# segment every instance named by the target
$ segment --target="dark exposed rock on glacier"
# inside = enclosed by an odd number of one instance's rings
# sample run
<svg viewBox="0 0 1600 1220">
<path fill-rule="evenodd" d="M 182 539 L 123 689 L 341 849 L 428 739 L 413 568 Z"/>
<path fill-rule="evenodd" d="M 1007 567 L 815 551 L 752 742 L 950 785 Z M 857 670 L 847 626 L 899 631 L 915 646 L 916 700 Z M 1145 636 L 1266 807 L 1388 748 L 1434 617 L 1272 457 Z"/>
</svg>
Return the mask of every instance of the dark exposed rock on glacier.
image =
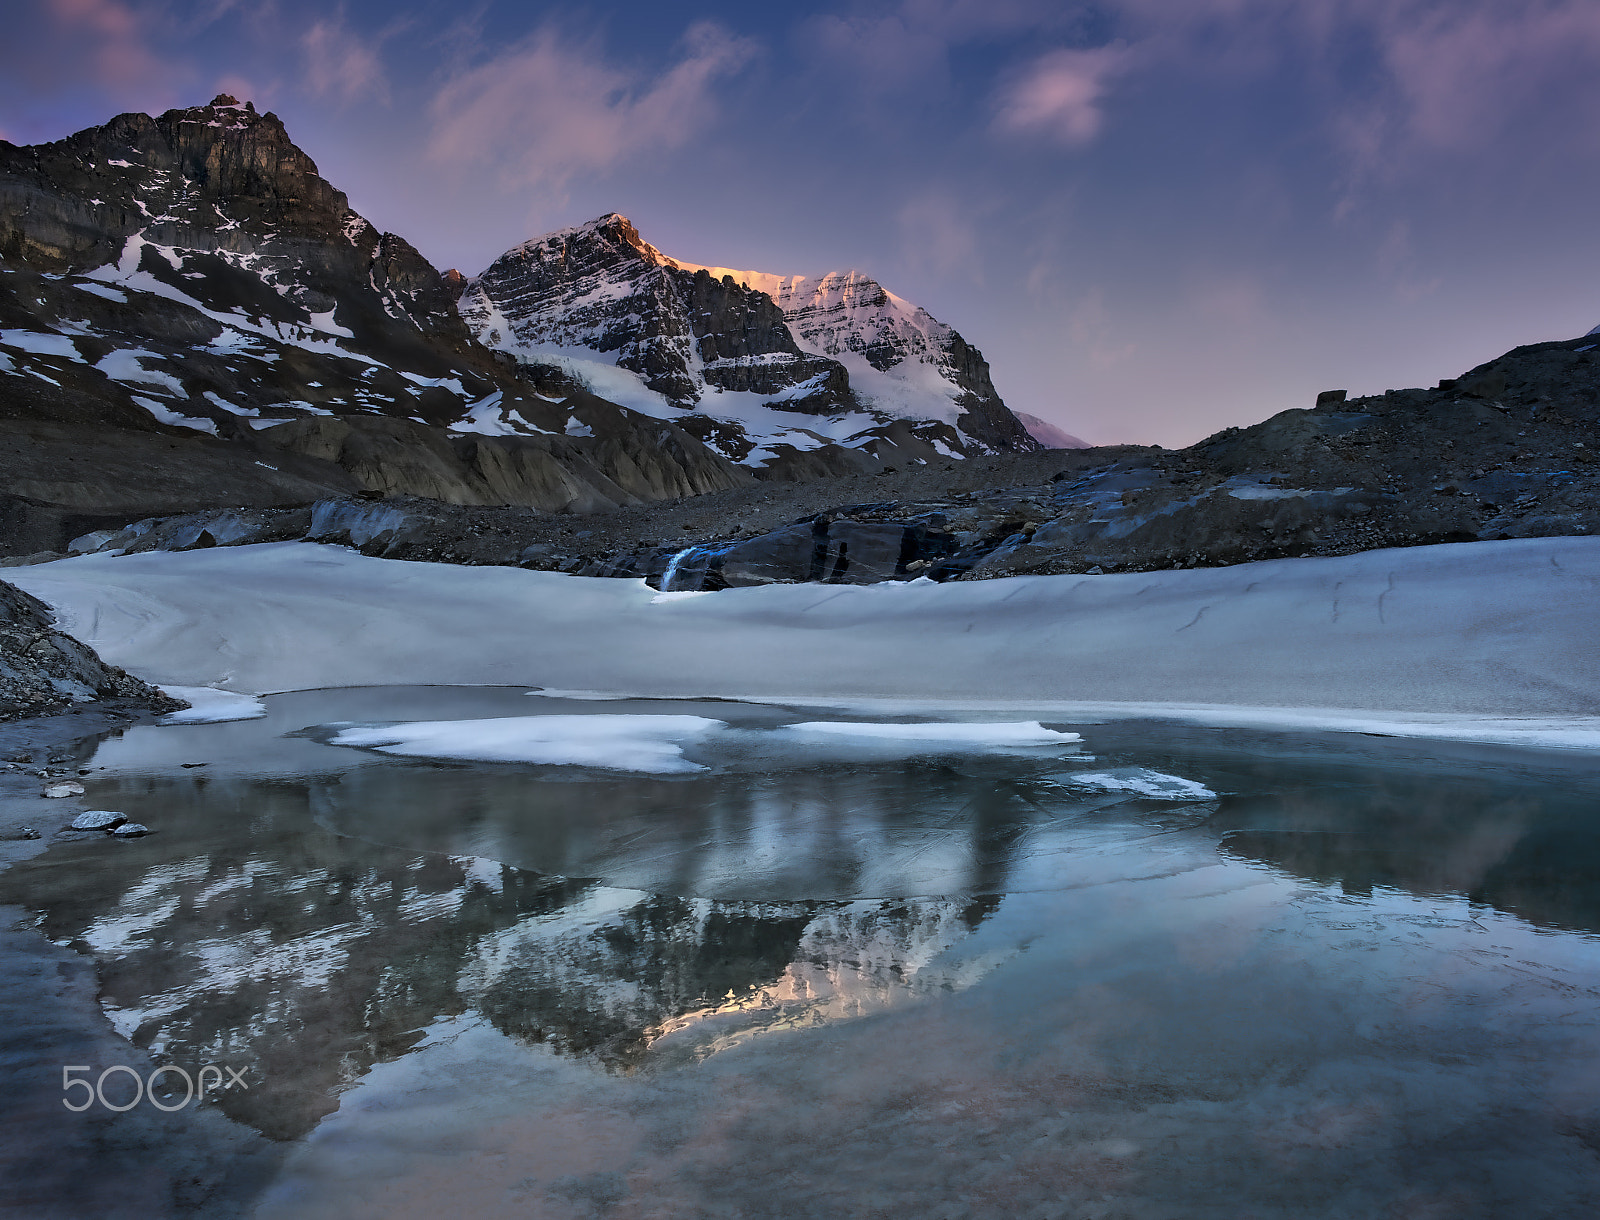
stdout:
<svg viewBox="0 0 1600 1220">
<path fill-rule="evenodd" d="M 1411 389 L 1283 412 L 1251 428 L 1229 428 L 1183 451 L 1118 462 L 1063 481 L 1055 492 L 1057 511 L 1029 537 L 1009 539 L 974 567 L 974 576 L 1214 565 L 1285 556 L 1348 553 L 1377 547 L 1600 532 L 1600 475 L 1593 452 L 1600 440 L 1600 366 L 1592 361 L 1592 340 L 1581 339 L 1523 346 L 1433 390 Z"/>
<path fill-rule="evenodd" d="M 168 713 L 186 706 L 116 667 L 106 666 L 90 648 L 55 628 L 50 610 L 41 602 L 9 584 L 0 581 L 0 720 L 53 713 L 103 700 L 123 700 L 128 707 Z"/>
</svg>

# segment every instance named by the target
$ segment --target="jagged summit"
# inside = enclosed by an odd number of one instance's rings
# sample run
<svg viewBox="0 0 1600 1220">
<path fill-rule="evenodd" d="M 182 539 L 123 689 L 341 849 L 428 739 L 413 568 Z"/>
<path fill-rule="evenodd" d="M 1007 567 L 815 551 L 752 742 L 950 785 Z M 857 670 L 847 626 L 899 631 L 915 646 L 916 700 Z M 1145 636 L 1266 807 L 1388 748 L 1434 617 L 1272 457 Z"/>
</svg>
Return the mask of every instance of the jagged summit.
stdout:
<svg viewBox="0 0 1600 1220">
<path fill-rule="evenodd" d="M 466 281 L 441 275 L 402 237 L 378 232 L 290 139 L 278 117 L 223 93 L 208 104 L 151 115 L 129 113 L 50 144 L 0 147 L 0 428 L 23 429 L 26 438 L 0 450 L 0 510 L 9 492 L 46 505 L 170 511 L 196 505 L 294 503 L 358 489 L 415 494 L 458 503 L 509 503 L 551 508 L 615 506 L 736 485 L 750 478 L 687 434 L 599 401 L 568 382 L 530 383 L 510 360 L 475 343 L 455 307 Z M 107 459 L 73 466 L 89 444 L 102 446 Z"/>
<path fill-rule="evenodd" d="M 669 257 L 643 238 L 626 216 L 610 213 L 583 224 L 543 235 L 510 250 L 468 283 L 458 306 L 480 341 L 528 360 L 553 362 L 610 397 L 670 418 L 694 410 L 702 434 L 725 453 L 750 465 L 794 462 L 799 454 L 846 450 L 907 449 L 921 457 L 1038 448 L 1038 444 L 998 397 L 983 358 L 954 331 L 857 269 L 814 276 L 784 276 L 700 265 Z"/>
<path fill-rule="evenodd" d="M 518 255 L 529 257 L 575 257 L 586 265 L 603 265 L 609 251 L 619 260 L 634 256 L 653 266 L 680 265 L 643 239 L 627 216 L 612 212 L 579 225 L 553 231 L 527 241 L 507 252 L 502 258 Z"/>
</svg>

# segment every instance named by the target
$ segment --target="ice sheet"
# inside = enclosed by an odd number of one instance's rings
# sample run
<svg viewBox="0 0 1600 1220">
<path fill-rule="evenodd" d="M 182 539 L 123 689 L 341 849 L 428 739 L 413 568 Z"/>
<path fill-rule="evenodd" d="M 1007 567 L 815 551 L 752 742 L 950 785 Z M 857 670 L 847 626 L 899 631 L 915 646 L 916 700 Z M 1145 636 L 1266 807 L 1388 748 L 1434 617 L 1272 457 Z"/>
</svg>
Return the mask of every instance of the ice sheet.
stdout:
<svg viewBox="0 0 1600 1220">
<path fill-rule="evenodd" d="M 1438 546 L 1169 572 L 837 587 L 778 585 L 660 603 L 642 581 L 586 579 L 553 573 L 387 561 L 336 548 L 299 543 L 122 556 L 93 555 L 9 572 L 7 578 L 59 609 L 64 626 L 113 662 L 153 681 L 267 692 L 339 685 L 442 684 L 521 685 L 646 695 L 729 697 L 835 707 L 972 709 L 1058 721 L 1100 715 L 1171 716 L 1210 724 L 1279 725 L 1600 749 L 1600 650 L 1594 649 L 1594 589 L 1600 578 L 1600 538 L 1546 538 Z"/>
<path fill-rule="evenodd" d="M 372 748 L 387 753 L 420 757 L 479 761 L 588 766 L 614 770 L 668 774 L 700 771 L 706 768 L 683 758 L 683 745 L 727 727 L 725 722 L 699 716 L 601 715 L 563 715 L 421 722 L 343 728 L 330 738 L 330 744 Z"/>
</svg>

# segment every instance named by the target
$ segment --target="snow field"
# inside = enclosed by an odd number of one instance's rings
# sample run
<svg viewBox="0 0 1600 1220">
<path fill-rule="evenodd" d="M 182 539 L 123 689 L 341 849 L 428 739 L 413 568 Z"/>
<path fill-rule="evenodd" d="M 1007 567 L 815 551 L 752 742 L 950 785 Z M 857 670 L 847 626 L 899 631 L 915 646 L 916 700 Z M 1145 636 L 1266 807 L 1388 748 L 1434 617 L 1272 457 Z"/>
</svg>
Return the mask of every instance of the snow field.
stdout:
<svg viewBox="0 0 1600 1220">
<path fill-rule="evenodd" d="M 498 567 L 468 568 L 373 559 L 339 548 L 297 543 L 123 556 L 90 555 L 12 571 L 7 578 L 59 609 L 63 627 L 146 680 L 257 693 L 327 687 L 407 684 L 529 686 L 648 696 L 706 696 L 882 713 L 986 712 L 1005 719 L 1079 720 L 1109 715 L 1175 718 L 1209 724 L 1355 731 L 1600 750 L 1600 651 L 1593 647 L 1600 538 L 1548 538 L 1427 547 L 1168 572 L 861 586 L 778 585 L 659 602 L 643 581 L 600 580 Z"/>
</svg>

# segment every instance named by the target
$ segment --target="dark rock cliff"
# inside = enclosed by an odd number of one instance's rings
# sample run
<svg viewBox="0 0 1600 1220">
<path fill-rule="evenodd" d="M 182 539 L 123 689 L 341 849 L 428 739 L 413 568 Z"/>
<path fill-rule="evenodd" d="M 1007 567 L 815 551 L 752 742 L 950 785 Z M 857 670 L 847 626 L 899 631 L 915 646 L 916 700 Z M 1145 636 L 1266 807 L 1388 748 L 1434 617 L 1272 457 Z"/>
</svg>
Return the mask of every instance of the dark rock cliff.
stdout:
<svg viewBox="0 0 1600 1220">
<path fill-rule="evenodd" d="M 131 113 L 54 143 L 21 148 L 0 141 L 0 495 L 15 532 L 0 540 L 0 555 L 59 549 L 86 520 L 228 506 L 272 507 L 363 491 L 433 495 L 451 502 L 529 504 L 553 509 L 617 499 L 592 450 L 643 445 L 653 421 L 621 409 L 579 421 L 591 398 L 575 385 L 554 384 L 473 340 L 455 307 L 463 281 L 442 276 L 405 239 L 373 229 L 289 139 L 279 119 L 223 96 L 209 105 L 152 116 Z M 737 485 L 750 477 L 690 436 L 653 459 L 673 465 L 627 495 L 689 494 Z M 341 430 L 385 439 L 367 447 L 301 444 L 303 434 Z M 490 478 L 453 459 L 430 466 L 429 453 L 454 452 L 463 437 Z"/>
<path fill-rule="evenodd" d="M 120 669 L 108 666 L 87 646 L 55 629 L 51 612 L 43 603 L 9 584 L 0 581 L 0 720 L 53 713 L 102 700 L 120 700 L 156 712 L 174 711 L 186 706 Z"/>
<path fill-rule="evenodd" d="M 1287 410 L 1249 428 L 1229 428 L 1183 451 L 1134 446 L 1045 451 L 868 471 L 822 472 L 814 483 L 753 485 L 644 510 L 626 508 L 580 522 L 514 516 L 511 510 L 407 510 L 406 528 L 387 536 L 364 527 L 325 537 L 380 554 L 471 563 L 511 563 L 597 576 L 642 577 L 676 591 L 786 581 L 857 583 L 924 577 L 939 581 L 1018 575 L 1144 571 L 1482 540 L 1600 534 L 1600 345 L 1589 337 L 1522 347 L 1434 388 L 1403 389 L 1355 400 L 1326 395 L 1320 405 Z M 156 522 L 108 546 L 196 546 L 199 522 Z M 270 539 L 271 524 L 262 520 L 238 541 Z"/>
</svg>

